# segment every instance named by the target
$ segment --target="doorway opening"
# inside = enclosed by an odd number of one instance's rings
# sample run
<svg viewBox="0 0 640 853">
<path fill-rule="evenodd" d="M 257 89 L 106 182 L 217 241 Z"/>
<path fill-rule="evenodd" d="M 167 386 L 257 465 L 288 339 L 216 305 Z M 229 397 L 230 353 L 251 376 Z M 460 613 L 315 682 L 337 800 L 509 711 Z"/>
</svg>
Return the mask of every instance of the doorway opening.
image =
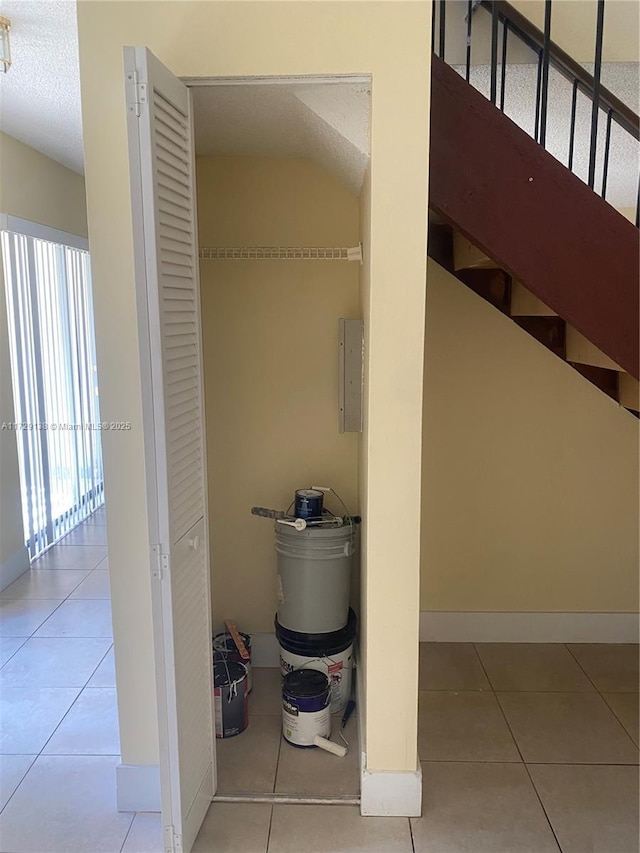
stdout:
<svg viewBox="0 0 640 853">
<path fill-rule="evenodd" d="M 360 265 L 349 261 L 349 253 L 360 241 L 360 195 L 369 163 L 370 79 L 356 78 L 191 81 L 195 139 L 202 336 L 208 470 L 210 551 L 213 634 L 223 630 L 227 618 L 252 638 L 253 688 L 248 700 L 249 724 L 239 736 L 217 740 L 217 798 L 256 801 L 291 797 L 328 802 L 359 802 L 360 760 L 356 714 L 344 730 L 350 749 L 344 760 L 315 749 L 296 749 L 283 739 L 280 656 L 273 625 L 278 602 L 273 522 L 250 516 L 251 505 L 287 509 L 296 490 L 318 482 L 335 489 L 355 516 L 359 511 L 358 469 L 360 433 L 339 431 L 339 320 L 361 318 Z M 351 606 L 359 614 L 359 580 L 356 557 L 353 568 Z M 339 743 L 340 713 L 332 720 L 332 738 Z M 344 514 L 328 497 L 329 510 Z"/>
</svg>

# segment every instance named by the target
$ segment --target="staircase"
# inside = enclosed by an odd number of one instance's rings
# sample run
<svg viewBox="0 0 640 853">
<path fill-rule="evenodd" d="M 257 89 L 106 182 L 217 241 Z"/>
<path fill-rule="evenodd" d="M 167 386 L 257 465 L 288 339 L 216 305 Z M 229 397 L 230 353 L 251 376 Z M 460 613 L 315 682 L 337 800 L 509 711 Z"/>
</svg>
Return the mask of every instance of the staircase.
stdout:
<svg viewBox="0 0 640 853">
<path fill-rule="evenodd" d="M 497 76 L 492 67 L 492 102 L 469 85 L 463 77 L 434 54 L 432 65 L 429 255 L 473 290 L 632 414 L 640 416 L 638 320 L 639 316 L 640 241 L 638 229 L 595 193 L 591 185 L 584 183 L 506 116 L 496 105 Z M 620 109 L 620 124 L 638 140 L 638 118 L 599 85 L 599 68 L 592 78 L 550 42 L 548 24 L 543 33 L 528 25 L 525 36 L 540 46 L 540 62 L 569 64 L 574 83 L 580 73 L 580 87 L 589 87 L 595 104 L 606 107 L 608 134 L 614 109 Z M 482 3 L 491 10 L 494 25 L 492 61 L 497 62 L 497 21 L 511 34 L 513 30 L 508 3 Z M 546 120 L 543 96 L 536 120 L 536 137 Z M 606 184 L 607 145 L 603 189 Z M 548 22 L 552 3 L 547 0 Z M 516 12 L 518 27 L 525 26 Z"/>
</svg>

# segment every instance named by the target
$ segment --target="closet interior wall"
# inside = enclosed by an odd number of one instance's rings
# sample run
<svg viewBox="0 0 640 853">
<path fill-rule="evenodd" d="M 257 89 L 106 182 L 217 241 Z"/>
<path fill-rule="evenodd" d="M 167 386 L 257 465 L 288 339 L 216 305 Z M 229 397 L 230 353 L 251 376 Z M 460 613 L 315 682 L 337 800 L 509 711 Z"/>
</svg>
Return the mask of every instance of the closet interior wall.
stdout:
<svg viewBox="0 0 640 853">
<path fill-rule="evenodd" d="M 214 629 L 220 629 L 224 619 L 234 619 L 242 631 L 272 633 L 276 605 L 276 571 L 272 522 L 249 515 L 253 505 L 287 509 L 296 488 L 318 485 L 333 486 L 354 514 L 359 512 L 358 489 L 359 433 L 338 433 L 338 318 L 360 318 L 359 264 L 345 261 L 297 260 L 202 260 L 200 266 L 208 466 L 213 615 Z M 309 160 L 224 156 L 197 157 L 199 246 L 355 246 L 359 239 L 359 199 Z M 357 606 L 358 579 L 354 571 L 353 602 Z"/>
</svg>

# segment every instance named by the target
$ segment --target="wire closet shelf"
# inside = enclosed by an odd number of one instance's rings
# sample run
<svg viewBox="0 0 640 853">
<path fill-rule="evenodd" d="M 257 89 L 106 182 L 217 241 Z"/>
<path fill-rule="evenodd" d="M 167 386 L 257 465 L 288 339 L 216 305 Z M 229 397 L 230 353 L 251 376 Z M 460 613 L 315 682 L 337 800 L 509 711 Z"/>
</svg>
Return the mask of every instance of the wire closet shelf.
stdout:
<svg viewBox="0 0 640 853">
<path fill-rule="evenodd" d="M 362 262 L 362 243 L 354 247 L 204 247 L 199 249 L 199 260 L 330 260 Z"/>
</svg>

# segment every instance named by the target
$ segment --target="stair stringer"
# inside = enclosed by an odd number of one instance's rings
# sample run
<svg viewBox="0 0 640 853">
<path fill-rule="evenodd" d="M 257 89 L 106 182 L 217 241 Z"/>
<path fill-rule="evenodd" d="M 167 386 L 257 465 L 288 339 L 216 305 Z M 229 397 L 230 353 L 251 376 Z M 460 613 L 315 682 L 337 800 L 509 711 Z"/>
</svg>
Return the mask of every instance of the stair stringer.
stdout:
<svg viewBox="0 0 640 853">
<path fill-rule="evenodd" d="M 432 65 L 431 137 L 430 156 L 430 206 L 499 265 L 621 367 L 637 379 L 640 375 L 639 338 L 639 316 L 640 238 L 636 228 L 466 82 L 457 72 L 434 55 Z"/>
</svg>

